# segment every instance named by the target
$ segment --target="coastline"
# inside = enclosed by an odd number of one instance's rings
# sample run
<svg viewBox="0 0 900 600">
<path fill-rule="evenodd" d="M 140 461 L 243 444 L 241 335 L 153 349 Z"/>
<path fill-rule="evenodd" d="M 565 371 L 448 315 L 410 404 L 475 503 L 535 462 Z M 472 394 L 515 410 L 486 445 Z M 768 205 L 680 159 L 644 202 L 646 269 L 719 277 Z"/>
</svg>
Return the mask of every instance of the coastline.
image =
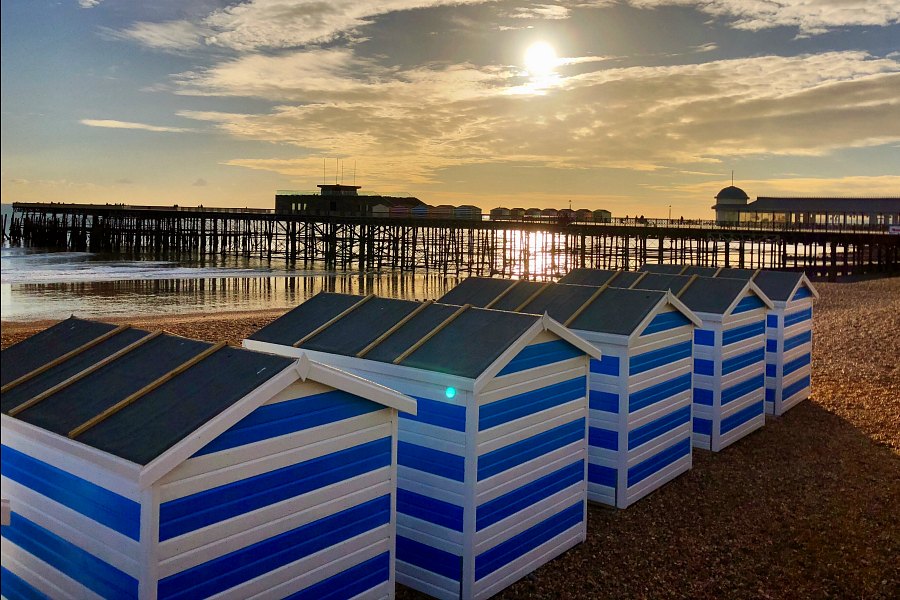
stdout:
<svg viewBox="0 0 900 600">
<path fill-rule="evenodd" d="M 496 598 L 601 598 L 646 597 L 660 598 L 857 597 L 888 598 L 900 596 L 900 569 L 895 562 L 900 546 L 900 371 L 900 277 L 837 283 L 816 283 L 822 297 L 815 306 L 812 397 L 778 419 L 769 418 L 765 427 L 719 454 L 694 451 L 694 468 L 623 512 L 590 505 L 587 541 L 499 594 Z M 222 313 L 120 317 L 103 320 L 213 341 L 223 339 L 232 345 L 285 312 L 285 308 Z M 56 322 L 2 322 L 2 344 L 4 348 Z M 398 599 L 425 597 L 398 586 Z"/>
</svg>

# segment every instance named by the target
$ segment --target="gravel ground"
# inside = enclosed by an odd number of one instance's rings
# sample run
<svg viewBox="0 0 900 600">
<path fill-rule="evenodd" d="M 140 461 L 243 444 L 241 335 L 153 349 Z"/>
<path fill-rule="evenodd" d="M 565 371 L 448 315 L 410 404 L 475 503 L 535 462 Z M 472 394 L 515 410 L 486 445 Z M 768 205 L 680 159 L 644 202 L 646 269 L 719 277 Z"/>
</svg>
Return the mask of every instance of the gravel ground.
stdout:
<svg viewBox="0 0 900 600">
<path fill-rule="evenodd" d="M 768 419 L 767 426 L 718 454 L 696 451 L 692 470 L 625 511 L 590 506 L 588 540 L 502 592 L 496 598 L 900 598 L 900 338 L 900 278 L 834 284 L 818 283 L 821 299 L 815 308 L 812 397 L 779 419 Z M 234 343 L 279 315 L 278 311 L 130 321 L 136 326 L 163 328 L 178 334 L 208 339 L 225 338 Z M 2 324 L 3 348 L 49 324 Z M 425 597 L 401 586 L 397 597 L 406 599 Z"/>
</svg>

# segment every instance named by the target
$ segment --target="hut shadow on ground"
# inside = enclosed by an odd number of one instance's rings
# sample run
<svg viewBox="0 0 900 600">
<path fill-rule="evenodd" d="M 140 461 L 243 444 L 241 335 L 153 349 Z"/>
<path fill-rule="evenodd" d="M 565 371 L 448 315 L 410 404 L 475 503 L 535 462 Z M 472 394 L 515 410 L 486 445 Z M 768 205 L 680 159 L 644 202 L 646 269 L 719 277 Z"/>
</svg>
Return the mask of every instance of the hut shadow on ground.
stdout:
<svg viewBox="0 0 900 600">
<path fill-rule="evenodd" d="M 808 400 L 779 418 L 768 418 L 766 426 L 718 454 L 694 450 L 694 469 L 622 512 L 593 505 L 589 508 L 588 541 L 506 589 L 496 598 L 747 598 L 900 597 L 900 516 L 900 456 L 886 446 L 877 444 L 849 422 Z M 398 586 L 398 598 L 421 598 L 411 590 Z"/>
</svg>

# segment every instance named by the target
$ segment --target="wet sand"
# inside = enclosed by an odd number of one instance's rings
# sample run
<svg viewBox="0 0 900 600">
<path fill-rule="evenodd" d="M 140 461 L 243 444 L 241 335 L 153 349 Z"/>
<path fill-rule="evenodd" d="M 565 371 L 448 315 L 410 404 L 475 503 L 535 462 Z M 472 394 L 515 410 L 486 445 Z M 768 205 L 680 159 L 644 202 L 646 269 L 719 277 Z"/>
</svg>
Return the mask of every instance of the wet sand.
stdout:
<svg viewBox="0 0 900 600">
<path fill-rule="evenodd" d="M 590 506 L 588 540 L 504 591 L 496 598 L 900 598 L 900 417 L 900 277 L 847 283 L 817 283 L 822 298 L 815 307 L 812 397 L 780 418 L 767 420 L 767 426 L 718 454 L 696 450 L 693 470 L 624 511 Z M 109 320 L 209 340 L 225 339 L 234 344 L 280 315 L 282 310 Z M 53 323 L 2 323 L 2 344 L 4 348 Z M 398 598 L 425 597 L 407 589 L 398 589 Z"/>
</svg>

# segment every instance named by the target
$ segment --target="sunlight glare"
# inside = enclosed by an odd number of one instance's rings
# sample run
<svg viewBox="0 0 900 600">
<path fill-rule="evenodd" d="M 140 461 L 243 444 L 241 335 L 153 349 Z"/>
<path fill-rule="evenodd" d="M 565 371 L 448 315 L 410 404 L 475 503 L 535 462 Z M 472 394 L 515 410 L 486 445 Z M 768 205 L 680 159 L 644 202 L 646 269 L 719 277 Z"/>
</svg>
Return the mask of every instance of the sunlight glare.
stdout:
<svg viewBox="0 0 900 600">
<path fill-rule="evenodd" d="M 551 74 L 558 64 L 558 59 L 555 49 L 549 44 L 545 42 L 537 42 L 528 47 L 524 57 L 525 67 L 532 76 L 541 76 Z"/>
</svg>

